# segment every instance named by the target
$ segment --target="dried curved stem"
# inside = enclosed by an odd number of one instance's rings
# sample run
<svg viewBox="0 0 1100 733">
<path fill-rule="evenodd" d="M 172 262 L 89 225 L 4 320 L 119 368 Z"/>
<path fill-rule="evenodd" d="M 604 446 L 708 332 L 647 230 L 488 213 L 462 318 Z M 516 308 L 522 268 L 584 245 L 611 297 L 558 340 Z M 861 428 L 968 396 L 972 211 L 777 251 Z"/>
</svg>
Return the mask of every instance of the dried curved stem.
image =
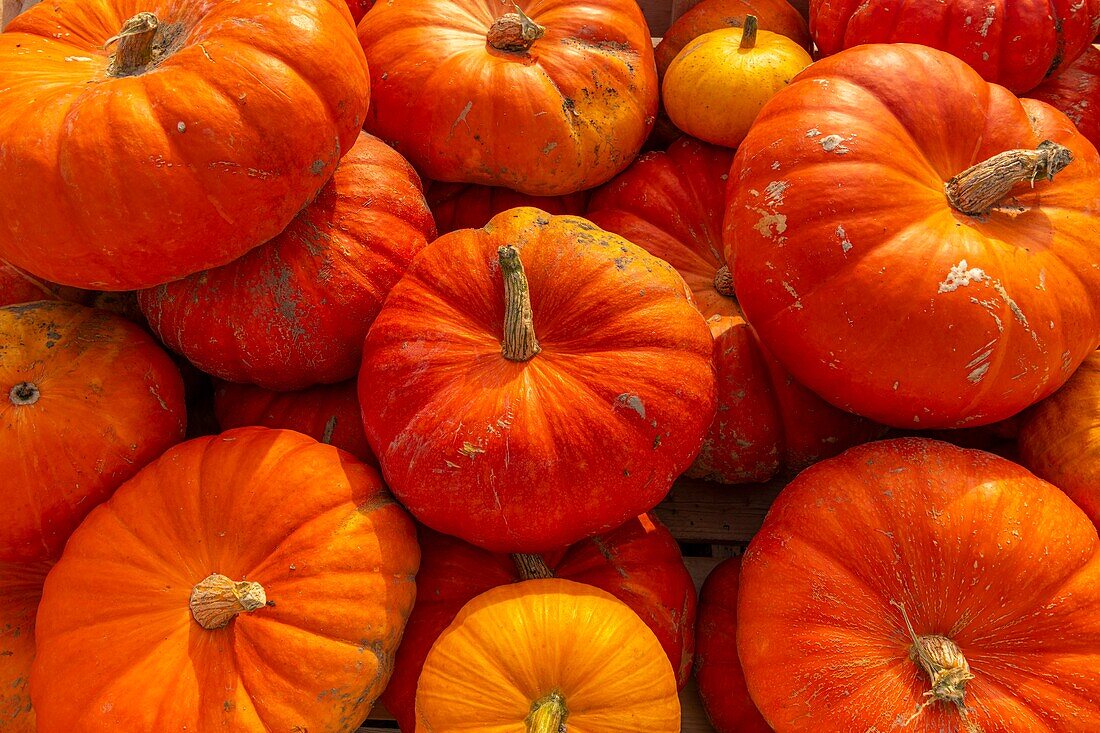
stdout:
<svg viewBox="0 0 1100 733">
<path fill-rule="evenodd" d="M 974 216 L 983 215 L 1004 202 L 1016 185 L 1027 182 L 1033 187 L 1038 179 L 1049 181 L 1073 161 L 1073 154 L 1067 147 L 1046 139 L 1034 150 L 1020 149 L 1004 151 L 958 174 L 945 183 L 945 193 L 951 206 L 961 213 Z"/>
</svg>

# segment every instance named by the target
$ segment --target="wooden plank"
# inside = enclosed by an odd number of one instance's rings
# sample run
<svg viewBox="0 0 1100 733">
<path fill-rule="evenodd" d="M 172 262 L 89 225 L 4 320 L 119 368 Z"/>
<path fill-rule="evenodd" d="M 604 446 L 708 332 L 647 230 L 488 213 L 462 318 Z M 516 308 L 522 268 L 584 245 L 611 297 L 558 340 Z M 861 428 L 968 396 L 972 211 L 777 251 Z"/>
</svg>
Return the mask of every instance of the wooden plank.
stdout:
<svg viewBox="0 0 1100 733">
<path fill-rule="evenodd" d="M 774 481 L 768 484 L 736 485 L 730 486 L 686 479 L 680 479 L 664 502 L 656 508 L 656 513 L 677 540 L 688 542 L 714 544 L 730 544 L 747 543 L 760 527 L 771 504 L 787 481 Z"/>
</svg>

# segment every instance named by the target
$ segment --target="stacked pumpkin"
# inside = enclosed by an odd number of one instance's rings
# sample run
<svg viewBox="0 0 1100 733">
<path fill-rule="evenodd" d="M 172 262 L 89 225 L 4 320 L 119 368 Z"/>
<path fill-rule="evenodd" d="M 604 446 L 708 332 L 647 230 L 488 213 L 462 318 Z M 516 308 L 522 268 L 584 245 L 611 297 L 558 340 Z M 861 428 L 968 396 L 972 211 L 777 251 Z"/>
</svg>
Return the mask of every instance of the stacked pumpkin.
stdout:
<svg viewBox="0 0 1100 733">
<path fill-rule="evenodd" d="M 694 672 L 713 727 L 726 730 L 1100 730 L 1100 555 L 1097 551 L 1100 306 L 1100 159 L 1095 146 L 1091 42 L 1100 24 L 1100 3 L 1058 4 L 1056 16 L 1000 4 L 960 21 L 948 1 L 938 19 L 891 0 L 810 2 L 810 26 L 783 0 L 701 0 L 656 46 L 635 0 L 487 3 L 470 0 L 287 0 L 283 2 L 60 0 L 30 8 L 0 38 L 0 447 L 10 509 L 0 534 L 0 731 L 212 730 L 354 732 L 380 696 L 406 731 L 680 731 L 679 692 Z M 699 601 L 675 539 L 651 513 L 681 475 L 729 485 L 791 479 L 745 553 L 713 571 Z M 1019 429 L 1019 458 L 1040 477 L 1005 459 L 905 431 L 996 427 L 1010 417 Z"/>
</svg>

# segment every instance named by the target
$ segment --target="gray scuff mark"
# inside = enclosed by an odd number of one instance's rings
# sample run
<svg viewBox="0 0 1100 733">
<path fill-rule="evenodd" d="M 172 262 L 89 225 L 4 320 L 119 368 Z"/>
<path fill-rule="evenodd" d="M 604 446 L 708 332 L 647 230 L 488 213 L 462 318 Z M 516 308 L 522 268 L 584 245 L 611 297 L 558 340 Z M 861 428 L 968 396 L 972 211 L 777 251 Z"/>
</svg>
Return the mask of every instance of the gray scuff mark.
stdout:
<svg viewBox="0 0 1100 733">
<path fill-rule="evenodd" d="M 634 411 L 644 420 L 646 415 L 644 403 L 638 395 L 626 393 L 618 395 L 617 399 L 618 403 Z"/>
</svg>

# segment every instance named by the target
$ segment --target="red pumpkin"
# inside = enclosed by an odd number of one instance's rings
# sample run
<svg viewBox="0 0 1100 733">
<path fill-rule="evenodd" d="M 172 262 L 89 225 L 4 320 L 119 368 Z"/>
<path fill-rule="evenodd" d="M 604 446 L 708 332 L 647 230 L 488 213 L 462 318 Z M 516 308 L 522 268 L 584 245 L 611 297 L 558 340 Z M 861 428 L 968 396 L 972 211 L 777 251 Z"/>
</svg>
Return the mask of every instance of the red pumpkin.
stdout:
<svg viewBox="0 0 1100 733">
<path fill-rule="evenodd" d="M 1100 223 L 1100 156 L 1063 115 L 1039 101 L 1019 100 L 1000 87 L 988 84 L 955 57 L 921 45 L 864 45 L 815 63 L 767 105 L 735 157 L 725 241 L 739 303 L 771 353 L 804 385 L 841 408 L 893 426 L 925 429 L 988 424 L 1010 416 L 1056 390 L 1100 341 L 1100 269 L 1096 268 L 1095 234 Z"/>
<path fill-rule="evenodd" d="M 743 558 L 737 613 L 739 654 L 750 694 L 777 733 L 904 730 L 1003 733 L 1100 731 L 1100 544 L 1094 525 L 1063 493 L 1008 460 L 932 440 L 906 439 L 867 444 L 807 469 L 779 496 Z"/>
<path fill-rule="evenodd" d="M 370 9 L 374 5 L 374 0 L 346 0 L 350 11 L 355 22 L 357 24 Z"/>
<path fill-rule="evenodd" d="M 0 733 L 35 733 L 36 729 L 34 712 L 31 705 L 29 690 L 30 673 L 35 651 L 34 638 L 35 618 L 45 578 L 51 564 L 47 562 L 20 564 L 0 563 Z"/>
<path fill-rule="evenodd" d="M 5 511 L 0 519 L 0 562 L 18 562 L 57 558 L 71 533 L 90 510 L 111 495 L 118 486 L 184 436 L 185 410 L 182 379 L 169 358 L 143 330 L 118 316 L 73 304 L 44 301 L 0 308 L 0 458 Z"/>
<path fill-rule="evenodd" d="M 123 290 L 147 287 L 230 262 L 282 231 L 330 177 L 342 154 L 352 146 L 365 116 L 370 94 L 367 68 L 344 6 L 331 0 L 225 1 L 160 0 L 147 4 L 116 0 L 63 0 L 39 4 L 16 18 L 0 38 L 0 137 L 6 149 L 0 160 L 0 257 L 41 278 L 86 289 Z"/>
<path fill-rule="evenodd" d="M 725 209 L 725 190 L 733 152 L 683 137 L 664 152 L 647 153 L 621 175 L 593 193 L 587 216 L 599 226 L 620 235 L 673 265 L 692 289 L 696 305 L 709 322 L 714 340 L 713 356 L 718 382 L 718 413 L 688 475 L 728 483 L 769 481 L 779 470 L 795 472 L 821 458 L 828 457 L 880 433 L 878 426 L 832 407 L 793 381 L 766 351 L 742 315 L 732 291 L 722 252 L 722 219 Z"/>
<path fill-rule="evenodd" d="M 363 132 L 327 186 L 282 234 L 234 263 L 142 292 L 138 300 L 153 330 L 171 347 L 204 371 L 225 380 L 255 384 L 272 390 L 297 390 L 316 384 L 344 381 L 356 375 L 363 340 L 388 291 L 401 276 L 412 257 L 434 237 L 434 225 L 415 172 L 402 157 L 375 138 Z"/>
<path fill-rule="evenodd" d="M 903 0 L 810 0 L 810 30 L 821 53 L 826 56 L 860 44 L 889 43 L 916 43 L 946 51 L 963 60 L 989 82 L 1000 84 L 1017 93 L 1026 92 L 1065 68 L 1080 56 L 1100 31 L 1100 0 L 1052 0 L 1040 4 L 999 0 L 978 3 L 973 0 L 947 0 L 937 3 L 908 3 Z"/>
<path fill-rule="evenodd" d="M 583 215 L 588 196 L 587 191 L 561 196 L 530 196 L 506 188 L 438 182 L 432 182 L 427 185 L 425 194 L 440 235 L 467 228 L 481 228 L 496 215 L 512 208 L 528 206 L 537 208 L 553 215 Z"/>
<path fill-rule="evenodd" d="M 708 719 L 718 733 L 768 733 L 772 731 L 749 696 L 736 646 L 738 585 L 740 576 L 741 558 L 735 556 L 724 561 L 713 569 L 705 581 L 699 599 L 695 667 L 700 696 Z"/>
<path fill-rule="evenodd" d="M 601 184 L 626 167 L 636 155 L 653 126 L 657 110 L 658 88 L 650 32 L 636 0 L 518 0 L 518 4 L 469 0 L 389 0 L 376 6 L 358 29 L 370 68 L 373 98 L 365 128 L 394 145 L 429 179 L 504 187 L 540 197 L 567 194 Z"/>
<path fill-rule="evenodd" d="M 295 392 L 274 392 L 250 385 L 220 383 L 214 394 L 214 407 L 218 422 L 223 430 L 240 427 L 259 426 L 292 430 L 308 435 L 318 441 L 344 450 L 372 465 L 376 462 L 365 437 L 358 399 L 356 382 L 352 380 L 334 385 L 322 385 Z"/>
<path fill-rule="evenodd" d="M 1071 65 L 1028 93 L 1028 97 L 1048 103 L 1067 115 L 1074 123 L 1080 132 L 1095 146 L 1100 147 L 1100 46 L 1092 45 Z"/>
<path fill-rule="evenodd" d="M 555 577 L 595 586 L 615 596 L 632 608 L 655 633 L 671 662 L 681 688 L 690 676 L 693 657 L 696 595 L 693 582 L 682 560 L 680 548 L 669 532 L 653 518 L 645 515 L 608 534 L 586 540 L 543 557 Z M 415 730 L 415 697 L 419 675 L 432 645 L 468 601 L 492 588 L 521 581 L 523 575 L 511 557 L 489 553 L 459 540 L 421 528 L 419 537 L 423 556 L 417 578 L 417 600 L 398 651 L 391 682 L 381 699 L 403 730 Z"/>
<path fill-rule="evenodd" d="M 484 229 L 458 231 L 440 238 L 421 253 L 387 299 L 366 340 L 359 389 L 367 436 L 393 491 L 419 520 L 433 528 L 493 551 L 545 552 L 615 527 L 656 505 L 694 458 L 715 410 L 711 339 L 683 281 L 667 263 L 578 217 L 554 217 L 536 209 L 517 208 L 496 216 Z"/>
</svg>

